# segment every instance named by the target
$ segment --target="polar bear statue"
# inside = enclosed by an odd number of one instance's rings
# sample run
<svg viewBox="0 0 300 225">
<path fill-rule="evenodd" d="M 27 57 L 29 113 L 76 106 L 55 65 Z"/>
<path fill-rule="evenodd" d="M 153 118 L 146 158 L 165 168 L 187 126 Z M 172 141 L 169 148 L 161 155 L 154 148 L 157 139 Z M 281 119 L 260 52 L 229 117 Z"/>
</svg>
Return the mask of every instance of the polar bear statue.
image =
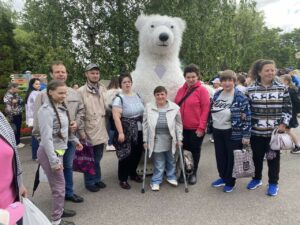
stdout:
<svg viewBox="0 0 300 225">
<path fill-rule="evenodd" d="M 154 88 L 160 85 L 165 86 L 168 91 L 168 96 L 170 100 L 174 100 L 178 89 L 183 85 L 184 81 L 183 73 L 180 67 L 180 62 L 178 57 L 182 40 L 182 35 L 186 26 L 185 21 L 177 17 L 173 17 L 157 15 L 140 15 L 137 19 L 135 25 L 139 33 L 139 55 L 136 64 L 136 69 L 132 72 L 133 84 L 133 90 L 138 93 L 145 102 L 146 103 L 154 99 L 153 94 Z"/>
</svg>

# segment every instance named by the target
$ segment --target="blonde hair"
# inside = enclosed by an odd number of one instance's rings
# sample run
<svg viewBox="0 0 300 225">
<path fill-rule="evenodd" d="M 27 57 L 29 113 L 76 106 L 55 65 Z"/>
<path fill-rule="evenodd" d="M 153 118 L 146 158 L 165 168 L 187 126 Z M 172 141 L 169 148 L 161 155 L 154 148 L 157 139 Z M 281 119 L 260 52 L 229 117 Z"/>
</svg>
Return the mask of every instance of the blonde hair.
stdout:
<svg viewBox="0 0 300 225">
<path fill-rule="evenodd" d="M 288 82 L 288 87 L 292 88 L 296 88 L 292 81 L 292 79 L 291 75 L 287 74 L 283 75 L 281 75 L 280 78 Z"/>
</svg>

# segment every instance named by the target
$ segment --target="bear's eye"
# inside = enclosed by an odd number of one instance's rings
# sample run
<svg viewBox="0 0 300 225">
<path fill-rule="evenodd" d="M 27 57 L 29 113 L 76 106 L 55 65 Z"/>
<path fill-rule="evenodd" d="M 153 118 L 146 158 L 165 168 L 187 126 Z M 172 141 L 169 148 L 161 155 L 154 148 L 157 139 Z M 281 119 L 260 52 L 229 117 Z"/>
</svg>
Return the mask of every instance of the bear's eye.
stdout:
<svg viewBox="0 0 300 225">
<path fill-rule="evenodd" d="M 175 28 L 173 27 L 175 26 L 171 25 L 171 29 Z"/>
<path fill-rule="evenodd" d="M 151 25 L 151 28 L 154 28 L 154 25 Z"/>
</svg>

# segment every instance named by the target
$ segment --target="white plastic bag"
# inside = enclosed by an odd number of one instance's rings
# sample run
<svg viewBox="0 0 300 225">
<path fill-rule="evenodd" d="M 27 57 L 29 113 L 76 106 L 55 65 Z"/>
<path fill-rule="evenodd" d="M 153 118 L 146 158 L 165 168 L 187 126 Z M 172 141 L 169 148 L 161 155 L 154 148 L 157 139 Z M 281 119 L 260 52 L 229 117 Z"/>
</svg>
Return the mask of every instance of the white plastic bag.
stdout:
<svg viewBox="0 0 300 225">
<path fill-rule="evenodd" d="M 39 168 L 39 181 L 42 182 L 46 182 L 47 184 L 48 180 L 48 179 L 45 173 L 45 172 L 41 166 Z"/>
<path fill-rule="evenodd" d="M 23 219 L 23 224 L 26 225 L 52 225 L 52 224 L 44 214 L 28 199 L 27 198 L 23 198 L 23 203 L 25 207 L 25 211 Z"/>
<path fill-rule="evenodd" d="M 272 133 L 270 144 L 270 148 L 275 151 L 284 150 L 289 150 L 294 148 L 294 144 L 292 139 L 290 135 L 286 133 L 280 133 L 278 132 L 278 128 L 275 128 Z"/>
</svg>

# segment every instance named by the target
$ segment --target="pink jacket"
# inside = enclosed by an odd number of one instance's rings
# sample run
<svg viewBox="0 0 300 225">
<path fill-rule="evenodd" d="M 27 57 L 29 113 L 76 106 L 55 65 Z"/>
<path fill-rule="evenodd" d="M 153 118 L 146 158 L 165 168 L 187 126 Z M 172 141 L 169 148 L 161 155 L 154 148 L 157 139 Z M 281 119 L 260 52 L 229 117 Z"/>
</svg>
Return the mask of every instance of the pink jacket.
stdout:
<svg viewBox="0 0 300 225">
<path fill-rule="evenodd" d="M 189 130 L 195 130 L 203 132 L 207 129 L 206 128 L 207 122 L 210 109 L 210 99 L 209 94 L 205 87 L 199 81 L 189 88 L 186 83 L 179 89 L 174 102 L 178 104 L 188 91 L 191 88 L 198 87 L 191 95 L 187 97 L 181 105 L 180 110 L 183 124 L 183 128 Z"/>
</svg>

